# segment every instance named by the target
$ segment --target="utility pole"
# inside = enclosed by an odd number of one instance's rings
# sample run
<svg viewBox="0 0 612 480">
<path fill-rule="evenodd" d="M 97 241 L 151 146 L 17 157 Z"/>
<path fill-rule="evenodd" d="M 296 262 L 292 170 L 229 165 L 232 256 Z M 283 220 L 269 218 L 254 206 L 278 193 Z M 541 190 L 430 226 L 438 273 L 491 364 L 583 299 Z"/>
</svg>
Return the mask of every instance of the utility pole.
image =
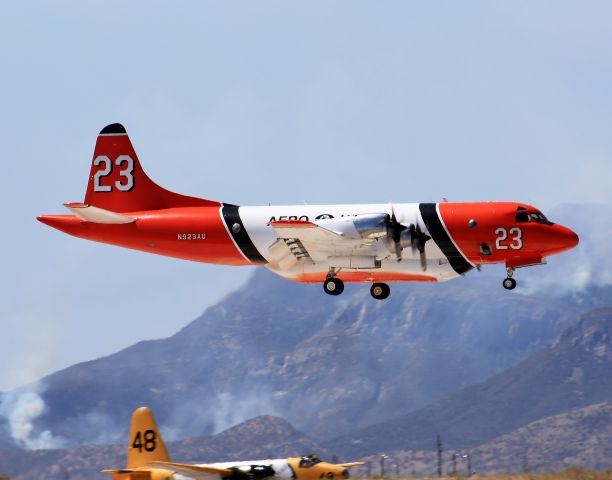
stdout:
<svg viewBox="0 0 612 480">
<path fill-rule="evenodd" d="M 437 451 L 437 469 L 438 477 L 442 477 L 442 455 L 443 451 L 442 448 L 443 446 L 440 435 L 437 435 L 436 443 Z"/>
<path fill-rule="evenodd" d="M 386 477 L 385 476 L 385 459 L 390 458 L 385 454 L 381 454 L 380 457 L 380 473 L 382 478 Z"/>
<path fill-rule="evenodd" d="M 400 474 L 400 471 L 399 462 L 396 462 L 395 466 L 396 472 L 396 478 L 399 478 Z"/>
<path fill-rule="evenodd" d="M 471 477 L 472 475 L 472 471 L 471 456 L 469 453 L 465 453 L 467 454 L 463 455 L 463 458 L 465 458 L 467 462 L 467 477 Z"/>
<path fill-rule="evenodd" d="M 457 458 L 457 453 L 455 452 L 453 452 L 452 457 L 452 476 L 455 477 L 457 476 L 456 464 Z"/>
</svg>

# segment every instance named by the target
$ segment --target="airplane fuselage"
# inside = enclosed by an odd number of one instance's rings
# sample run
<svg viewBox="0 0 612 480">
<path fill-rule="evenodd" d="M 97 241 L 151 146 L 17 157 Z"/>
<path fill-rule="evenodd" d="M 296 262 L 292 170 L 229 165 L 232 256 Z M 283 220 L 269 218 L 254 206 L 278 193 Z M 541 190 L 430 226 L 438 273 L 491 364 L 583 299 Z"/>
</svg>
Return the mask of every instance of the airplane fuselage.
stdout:
<svg viewBox="0 0 612 480">
<path fill-rule="evenodd" d="M 513 202 L 354 204 L 336 205 L 239 206 L 173 193 L 157 185 L 144 172 L 123 126 L 114 123 L 102 130 L 97 140 L 84 203 L 65 204 L 74 215 L 45 215 L 38 217 L 40 221 L 74 236 L 156 254 L 194 261 L 226 265 L 261 265 L 286 278 L 303 283 L 323 283 L 326 292 L 333 295 L 342 293 L 344 282 L 372 282 L 372 296 L 381 300 L 389 295 L 389 288 L 385 282 L 404 281 L 437 282 L 455 278 L 483 264 L 504 263 L 509 274 L 503 286 L 511 290 L 517 283 L 511 278 L 515 268 L 546 263 L 546 257 L 573 248 L 578 242 L 578 236 L 568 228 L 548 221 L 540 211 L 528 204 Z"/>
<path fill-rule="evenodd" d="M 49 215 L 41 218 L 46 223 L 74 236 L 157 254 L 193 261 L 229 265 L 264 265 L 283 277 L 306 283 L 320 283 L 331 268 L 341 269 L 337 275 L 345 281 L 356 282 L 391 281 L 442 281 L 452 279 L 482 264 L 505 263 L 510 267 L 542 263 L 547 256 L 573 247 L 577 241 L 575 234 L 563 226 L 532 221 L 516 222 L 517 208 L 525 208 L 527 212 L 538 212 L 535 208 L 520 203 L 500 202 L 479 203 L 311 205 L 237 207 L 229 205 L 172 208 L 146 212 L 126 212 L 137 221 L 128 224 L 112 225 L 87 222 L 72 215 Z M 268 248 L 278 239 L 271 221 L 314 221 L 355 218 L 360 215 L 382 213 L 390 216 L 393 210 L 399 222 L 416 223 L 433 239 L 425 244 L 427 270 L 423 273 L 418 254 L 407 249 L 399 263 L 382 239 L 375 240 L 376 248 L 362 253 L 357 246 L 353 255 L 333 257 L 326 262 L 300 262 L 290 269 L 282 270 L 275 264 Z M 361 263 L 351 264 L 351 257 L 357 258 Z"/>
</svg>

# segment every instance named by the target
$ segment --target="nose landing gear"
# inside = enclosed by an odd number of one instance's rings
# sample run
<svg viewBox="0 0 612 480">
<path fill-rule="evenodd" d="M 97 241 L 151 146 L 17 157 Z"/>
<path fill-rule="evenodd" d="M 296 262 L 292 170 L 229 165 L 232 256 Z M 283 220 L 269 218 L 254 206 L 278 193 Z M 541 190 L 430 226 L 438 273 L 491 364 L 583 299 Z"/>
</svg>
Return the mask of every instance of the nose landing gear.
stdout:
<svg viewBox="0 0 612 480">
<path fill-rule="evenodd" d="M 382 300 L 388 298 L 390 293 L 390 288 L 387 284 L 383 283 L 374 283 L 371 287 L 370 292 L 372 297 L 378 300 Z"/>
<path fill-rule="evenodd" d="M 515 279 L 513 277 L 512 279 L 515 268 L 508 267 L 510 268 L 507 268 L 507 278 L 503 280 L 502 284 L 504 288 L 508 290 L 512 290 L 516 287 L 517 283 Z"/>
</svg>

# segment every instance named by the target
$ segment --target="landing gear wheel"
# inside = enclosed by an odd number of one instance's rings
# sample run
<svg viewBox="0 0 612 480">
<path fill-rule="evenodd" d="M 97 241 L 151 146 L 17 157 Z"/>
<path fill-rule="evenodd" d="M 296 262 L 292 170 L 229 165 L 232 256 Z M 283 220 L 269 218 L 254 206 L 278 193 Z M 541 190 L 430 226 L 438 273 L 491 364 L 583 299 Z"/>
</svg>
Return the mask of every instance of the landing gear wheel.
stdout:
<svg viewBox="0 0 612 480">
<path fill-rule="evenodd" d="M 370 292 L 373 298 L 378 300 L 382 300 L 388 298 L 390 294 L 390 288 L 387 284 L 383 283 L 374 283 L 371 287 Z"/>
<path fill-rule="evenodd" d="M 513 278 L 509 277 L 503 280 L 503 287 L 508 290 L 512 290 L 516 287 L 517 283 Z"/>
<path fill-rule="evenodd" d="M 325 292 L 330 295 L 335 295 L 333 296 L 339 295 L 343 292 L 344 288 L 344 283 L 341 279 L 332 277 L 325 279 L 323 286 Z"/>
</svg>

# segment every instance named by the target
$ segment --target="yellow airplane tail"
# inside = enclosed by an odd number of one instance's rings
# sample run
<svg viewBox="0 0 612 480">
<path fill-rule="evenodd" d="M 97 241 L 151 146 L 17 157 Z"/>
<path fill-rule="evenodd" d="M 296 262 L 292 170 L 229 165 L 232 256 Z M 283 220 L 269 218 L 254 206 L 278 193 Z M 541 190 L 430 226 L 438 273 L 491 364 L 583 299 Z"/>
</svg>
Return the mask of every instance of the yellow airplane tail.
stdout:
<svg viewBox="0 0 612 480">
<path fill-rule="evenodd" d="M 131 424 L 127 460 L 127 469 L 134 469 L 155 461 L 170 462 L 170 458 L 167 450 L 160 433 L 152 412 L 148 407 L 141 407 L 133 412 Z"/>
</svg>

